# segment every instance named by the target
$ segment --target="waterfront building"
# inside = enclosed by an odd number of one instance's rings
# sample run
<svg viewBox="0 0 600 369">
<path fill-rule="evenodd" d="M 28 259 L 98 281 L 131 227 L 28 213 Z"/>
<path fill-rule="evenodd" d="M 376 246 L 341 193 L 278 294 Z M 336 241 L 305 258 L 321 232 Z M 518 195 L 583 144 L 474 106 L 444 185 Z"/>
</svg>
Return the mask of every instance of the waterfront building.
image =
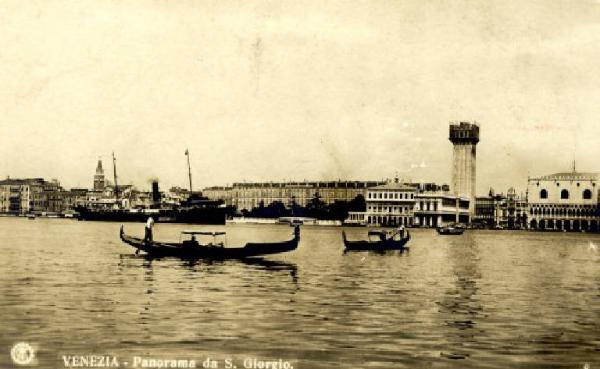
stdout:
<svg viewBox="0 0 600 369">
<path fill-rule="evenodd" d="M 386 183 L 383 181 L 306 181 L 302 182 L 279 182 L 235 183 L 230 187 L 211 187 L 203 189 L 203 195 L 214 200 L 224 200 L 226 204 L 235 206 L 238 211 L 251 210 L 262 205 L 266 206 L 274 202 L 280 202 L 289 208 L 296 206 L 304 207 L 312 200 L 317 197 L 326 204 L 331 204 L 337 201 L 351 201 L 359 195 L 365 196 L 368 188 L 377 186 Z"/>
<path fill-rule="evenodd" d="M 599 203 L 600 175 L 596 173 L 590 173 L 576 172 L 574 167 L 572 172 L 565 172 L 537 177 L 528 178 L 527 194 L 528 200 L 528 208 L 527 215 L 529 228 L 539 230 L 589 231 L 599 231 L 600 220 Z"/>
<path fill-rule="evenodd" d="M 68 211 L 73 209 L 77 206 L 84 206 L 86 202 L 87 196 L 89 190 L 84 188 L 72 188 L 69 192 L 71 193 L 67 196 L 72 199 L 72 203 L 70 203 L 67 207 Z"/>
<path fill-rule="evenodd" d="M 96 171 L 93 180 L 93 190 L 96 191 L 103 191 L 106 185 L 106 183 L 103 169 L 102 164 L 102 162 L 99 158 L 97 165 Z"/>
<path fill-rule="evenodd" d="M 495 194 L 490 189 L 490 194 L 486 197 L 476 197 L 476 210 L 474 222 L 481 228 L 518 229 L 523 229 L 527 228 L 528 208 L 528 203 L 526 197 L 517 195 L 515 189 L 511 187 L 506 194 Z"/>
<path fill-rule="evenodd" d="M 528 206 L 527 199 L 522 196 L 518 196 L 514 188 L 510 187 L 505 197 L 501 195 L 495 203 L 495 213 L 494 226 L 498 228 L 507 229 L 523 229 L 527 228 L 527 217 Z"/>
<path fill-rule="evenodd" d="M 461 122 L 457 124 L 450 123 L 449 138 L 453 145 L 452 184 L 452 189 L 457 197 L 468 197 L 470 204 L 470 217 L 473 218 L 475 213 L 476 183 L 476 146 L 479 141 L 479 125 L 467 122 Z"/>
<path fill-rule="evenodd" d="M 475 202 L 475 212 L 474 217 L 472 221 L 478 228 L 493 228 L 495 224 L 496 219 L 495 212 L 497 198 L 492 189 L 490 189 L 489 196 L 484 196 L 476 197 Z"/>
<path fill-rule="evenodd" d="M 433 183 L 401 183 L 397 181 L 367 189 L 366 204 L 366 212 L 349 212 L 348 218 L 343 224 L 350 225 L 386 226 L 425 227 L 438 227 L 458 222 L 469 223 L 469 199 L 465 197 L 458 197 L 451 192 L 448 185 L 439 186 Z"/>
<path fill-rule="evenodd" d="M 401 183 L 397 180 L 396 181 L 367 189 L 366 202 L 366 210 L 361 220 L 356 212 L 349 214 L 350 219 L 365 223 L 371 226 L 401 226 L 410 227 L 413 223 L 413 209 L 418 189 L 418 185 Z"/>
<path fill-rule="evenodd" d="M 11 179 L 7 179 L 0 182 L 0 213 L 11 213 L 16 214 L 20 213 L 21 207 L 21 197 L 22 187 L 20 182 Z"/>
<path fill-rule="evenodd" d="M 449 225 L 455 223 L 469 223 L 470 219 L 470 198 L 458 196 L 449 191 L 438 190 L 436 191 L 425 191 L 421 192 L 415 197 L 414 216 L 414 226 L 435 228 Z"/>
<path fill-rule="evenodd" d="M 51 212 L 60 212 L 63 208 L 61 194 L 63 190 L 57 180 L 47 181 L 42 178 L 14 179 L 6 178 L 8 179 L 0 181 L 0 212 L 14 214 L 40 213 Z"/>
<path fill-rule="evenodd" d="M 176 207 L 181 205 L 181 203 L 187 201 L 190 197 L 190 193 L 189 189 L 183 188 L 176 186 L 172 186 L 164 195 L 162 201 L 163 204 L 169 207 Z M 194 194 L 200 196 L 201 194 L 195 191 Z"/>
<path fill-rule="evenodd" d="M 233 187 L 227 186 L 213 186 L 205 188 L 202 192 L 202 195 L 210 199 L 217 200 L 222 200 L 225 205 L 229 206 L 233 205 L 234 201 L 233 196 Z"/>
</svg>

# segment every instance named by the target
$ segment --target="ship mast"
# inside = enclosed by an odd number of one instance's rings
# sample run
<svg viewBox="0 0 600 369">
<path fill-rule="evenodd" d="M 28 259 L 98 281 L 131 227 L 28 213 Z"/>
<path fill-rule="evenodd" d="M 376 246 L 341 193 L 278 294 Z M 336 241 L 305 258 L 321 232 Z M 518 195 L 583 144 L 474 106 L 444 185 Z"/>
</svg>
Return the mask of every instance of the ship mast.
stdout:
<svg viewBox="0 0 600 369">
<path fill-rule="evenodd" d="M 115 191 L 114 189 L 116 199 L 118 200 L 119 196 L 119 192 L 117 180 L 116 161 L 116 157 L 115 159 L 114 151 L 112 154 L 113 162 L 114 180 Z"/>
<path fill-rule="evenodd" d="M 192 178 L 190 162 L 189 154 L 189 150 L 187 149 L 186 149 L 185 154 L 187 158 L 188 172 L 189 179 L 190 195 L 191 196 L 193 191 L 192 188 Z"/>
</svg>

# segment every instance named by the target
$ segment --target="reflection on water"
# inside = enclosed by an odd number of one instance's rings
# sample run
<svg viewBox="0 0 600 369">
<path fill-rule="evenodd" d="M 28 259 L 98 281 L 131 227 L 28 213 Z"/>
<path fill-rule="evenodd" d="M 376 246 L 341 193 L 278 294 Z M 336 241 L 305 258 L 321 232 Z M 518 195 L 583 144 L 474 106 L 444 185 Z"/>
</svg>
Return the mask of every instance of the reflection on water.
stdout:
<svg viewBox="0 0 600 369">
<path fill-rule="evenodd" d="M 395 255 L 408 254 L 411 248 L 407 247 L 402 249 L 396 250 L 370 250 L 366 251 L 352 250 L 344 250 L 343 254 L 358 254 L 363 253 L 375 255 Z"/>
<path fill-rule="evenodd" d="M 474 240 L 472 233 L 467 233 L 459 239 L 451 239 L 449 245 L 447 259 L 454 278 L 454 284 L 445 291 L 439 303 L 439 312 L 444 322 L 451 330 L 447 333 L 450 344 L 450 351 L 441 353 L 442 356 L 452 359 L 464 359 L 470 356 L 469 345 L 476 341 L 478 335 L 485 333 L 478 330 L 476 326 L 482 314 L 483 309 L 477 295 L 478 291 L 477 280 L 481 277 L 477 267 L 479 258 L 477 245 Z"/>
<path fill-rule="evenodd" d="M 238 263 L 251 267 L 257 270 L 262 270 L 266 272 L 282 272 L 285 274 L 289 274 L 293 283 L 298 287 L 298 276 L 297 265 L 292 262 L 287 262 L 275 260 L 271 260 L 261 257 L 254 257 L 237 260 L 218 260 L 188 259 L 178 260 L 178 265 L 179 266 L 194 272 L 200 272 L 211 273 L 217 271 L 211 266 L 220 266 L 224 267 L 229 264 Z M 177 260 L 172 258 L 164 257 L 159 258 L 143 254 L 120 254 L 119 268 L 134 268 L 141 267 L 149 269 L 146 280 L 151 280 L 152 274 L 153 263 L 160 263 L 166 260 Z"/>
<path fill-rule="evenodd" d="M 599 236 L 588 234 L 548 234 L 521 232 L 466 232 L 461 236 L 440 236 L 431 230 L 411 230 L 410 252 L 343 252 L 340 228 L 303 227 L 300 247 L 291 253 L 247 260 L 189 261 L 168 258 L 154 259 L 135 253 L 118 239 L 119 224 L 37 219 L 33 221 L 5 218 L 0 220 L 1 250 L 0 273 L 0 346 L 5 354 L 15 342 L 24 341 L 36 345 L 38 367 L 62 367 L 61 354 L 109 354 L 127 358 L 137 355 L 200 359 L 209 356 L 216 359 L 252 357 L 289 360 L 298 368 L 386 368 L 407 367 L 448 368 L 563 367 L 582 368 L 587 362 L 592 369 L 600 364 L 600 253 L 588 245 L 600 243 Z M 248 242 L 289 239 L 289 227 L 236 225 L 226 227 L 232 245 Z M 157 224 L 154 237 L 175 241 L 183 225 Z M 347 229 L 350 238 L 364 238 L 365 229 Z M 0 367 L 12 367 L 8 354 L 0 355 Z M 127 229 L 141 234 L 143 225 L 131 225 Z"/>
</svg>

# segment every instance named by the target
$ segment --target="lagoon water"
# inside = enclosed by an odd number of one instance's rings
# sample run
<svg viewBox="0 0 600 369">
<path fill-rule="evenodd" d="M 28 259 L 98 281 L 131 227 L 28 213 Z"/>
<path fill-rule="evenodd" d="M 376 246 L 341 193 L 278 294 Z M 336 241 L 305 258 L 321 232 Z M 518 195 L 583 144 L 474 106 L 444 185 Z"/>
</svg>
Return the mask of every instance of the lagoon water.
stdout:
<svg viewBox="0 0 600 369">
<path fill-rule="evenodd" d="M 585 234 L 484 231 L 468 231 L 460 236 L 439 236 L 432 230 L 411 230 L 410 252 L 342 254 L 341 228 L 303 227 L 299 249 L 288 254 L 274 255 L 256 261 L 188 262 L 175 259 L 150 260 L 137 255 L 117 238 L 120 224 L 51 219 L 0 218 L 0 369 L 13 367 L 9 351 L 16 342 L 28 342 L 36 350 L 35 368 L 64 368 L 63 355 L 109 355 L 117 357 L 122 367 L 132 366 L 133 356 L 173 359 L 195 359 L 198 367 L 208 357 L 217 361 L 221 369 L 229 357 L 237 368 L 244 368 L 245 358 L 286 360 L 295 368 L 585 368 L 600 368 L 600 246 L 600 235 Z M 243 244 L 245 240 L 283 240 L 291 237 L 292 228 L 280 225 L 230 225 L 211 228 L 227 229 L 230 246 Z M 177 241 L 180 230 L 199 226 L 156 224 L 155 239 Z M 347 229 L 349 239 L 365 237 L 365 228 Z M 143 224 L 126 224 L 127 233 L 142 235 Z"/>
</svg>

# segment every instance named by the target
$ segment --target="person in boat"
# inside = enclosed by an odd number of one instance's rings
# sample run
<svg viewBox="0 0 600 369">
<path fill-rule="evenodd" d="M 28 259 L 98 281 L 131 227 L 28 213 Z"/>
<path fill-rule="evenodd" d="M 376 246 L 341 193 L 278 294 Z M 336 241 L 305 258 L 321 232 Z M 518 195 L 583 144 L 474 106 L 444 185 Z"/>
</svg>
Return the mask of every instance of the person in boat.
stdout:
<svg viewBox="0 0 600 369">
<path fill-rule="evenodd" d="M 403 226 L 399 226 L 397 229 L 386 233 L 385 238 L 385 240 L 382 235 L 382 241 L 389 240 L 393 240 L 396 235 L 399 235 L 401 239 L 404 238 L 404 228 Z"/>
<path fill-rule="evenodd" d="M 399 234 L 401 239 L 405 238 L 404 237 L 404 233 L 405 233 L 404 225 L 403 227 L 402 225 L 398 227 L 398 234 Z"/>
<path fill-rule="evenodd" d="M 192 233 L 191 236 L 192 237 L 188 240 L 183 241 L 182 246 L 185 247 L 194 247 L 198 246 L 198 242 L 196 238 L 195 234 Z"/>
<path fill-rule="evenodd" d="M 152 230 L 154 223 L 154 221 L 152 217 L 149 217 L 146 223 L 145 228 L 145 234 L 144 241 L 147 242 L 151 242 L 153 241 L 153 237 Z"/>
</svg>

